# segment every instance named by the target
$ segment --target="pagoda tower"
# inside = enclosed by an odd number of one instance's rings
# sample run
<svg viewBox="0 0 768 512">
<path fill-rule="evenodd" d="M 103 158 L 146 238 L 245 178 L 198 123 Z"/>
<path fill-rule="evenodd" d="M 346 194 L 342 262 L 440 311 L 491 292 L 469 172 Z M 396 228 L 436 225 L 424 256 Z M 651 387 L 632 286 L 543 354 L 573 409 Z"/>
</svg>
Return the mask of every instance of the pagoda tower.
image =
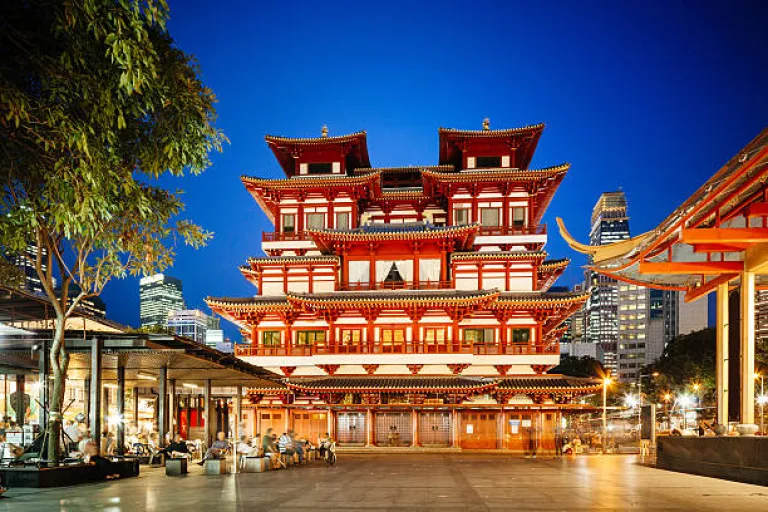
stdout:
<svg viewBox="0 0 768 512">
<path fill-rule="evenodd" d="M 210 308 L 239 327 L 248 343 L 237 345 L 236 356 L 285 377 L 270 388 L 249 390 L 248 427 L 253 433 L 292 428 L 309 440 L 329 431 L 344 445 L 379 447 L 418 446 L 521 450 L 533 440 L 543 449 L 552 448 L 555 424 L 569 411 L 583 411 L 587 406 L 572 403 L 571 398 L 598 389 L 596 382 L 545 374 L 558 363 L 563 321 L 584 304 L 588 294 L 547 292 L 569 263 L 564 259 L 550 260 L 544 250 L 548 232 L 541 219 L 568 168 L 567 164 L 534 170 L 529 167 L 544 125 L 492 131 L 486 119 L 482 130 L 439 129 L 439 158 L 436 166 L 372 168 L 364 132 L 334 137 L 301 138 L 265 137 L 287 177 L 283 179 L 241 178 L 276 229 L 262 234 L 263 257 L 251 258 L 240 270 L 258 292 L 250 298 L 207 298 Z"/>
</svg>

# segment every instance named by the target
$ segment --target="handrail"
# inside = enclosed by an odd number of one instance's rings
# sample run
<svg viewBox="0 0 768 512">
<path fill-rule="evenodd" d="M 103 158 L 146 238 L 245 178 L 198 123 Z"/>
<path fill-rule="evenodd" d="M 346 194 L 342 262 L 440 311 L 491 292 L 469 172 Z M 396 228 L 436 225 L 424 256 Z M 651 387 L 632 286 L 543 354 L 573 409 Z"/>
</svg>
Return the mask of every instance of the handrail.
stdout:
<svg viewBox="0 0 768 512">
<path fill-rule="evenodd" d="M 309 346 L 301 345 L 285 346 L 235 345 L 235 356 L 300 356 L 323 355 L 367 354 L 463 354 L 486 355 L 521 355 L 556 354 L 559 350 L 559 344 L 553 343 L 546 345 L 540 345 L 525 343 L 509 343 L 504 346 L 495 343 L 477 344 L 466 341 L 421 341 L 390 342 L 386 343 L 380 341 L 373 343 L 360 342 L 356 344 L 344 344 L 340 342 Z"/>
<path fill-rule="evenodd" d="M 302 241 L 310 239 L 306 232 L 301 231 L 289 232 L 271 232 L 264 231 L 262 234 L 262 242 L 283 241 Z"/>
<path fill-rule="evenodd" d="M 348 282 L 340 283 L 339 288 L 340 291 L 360 291 L 383 290 L 425 290 L 448 289 L 453 287 L 451 281 L 433 281 L 427 280 L 425 281 L 405 281 L 391 282 L 381 281 L 373 283 L 363 282 Z"/>
<path fill-rule="evenodd" d="M 543 234 L 547 234 L 546 224 L 541 224 L 536 226 L 480 226 L 478 234 L 484 236 L 509 236 L 520 235 Z"/>
</svg>

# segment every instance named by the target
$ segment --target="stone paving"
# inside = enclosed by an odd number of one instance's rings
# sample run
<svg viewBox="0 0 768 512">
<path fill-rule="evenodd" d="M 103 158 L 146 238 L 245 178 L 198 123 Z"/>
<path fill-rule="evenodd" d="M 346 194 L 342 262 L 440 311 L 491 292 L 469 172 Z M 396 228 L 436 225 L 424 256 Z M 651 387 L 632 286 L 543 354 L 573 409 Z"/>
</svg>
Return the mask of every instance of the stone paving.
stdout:
<svg viewBox="0 0 768 512">
<path fill-rule="evenodd" d="M 341 453 L 337 466 L 330 467 L 318 461 L 299 468 L 264 473 L 212 476 L 204 476 L 199 466 L 193 464 L 189 476 L 166 477 L 163 469 L 143 469 L 139 478 L 58 489 L 11 489 L 0 501 L 0 511 L 24 512 L 56 510 L 155 511 L 243 510 L 270 511 L 299 510 L 569 510 L 642 510 L 749 511 L 768 510 L 768 488 L 660 470 L 638 464 L 635 456 L 623 455 L 589 456 L 559 459 L 545 458 L 532 459 L 495 455 L 461 454 L 354 455 Z"/>
</svg>

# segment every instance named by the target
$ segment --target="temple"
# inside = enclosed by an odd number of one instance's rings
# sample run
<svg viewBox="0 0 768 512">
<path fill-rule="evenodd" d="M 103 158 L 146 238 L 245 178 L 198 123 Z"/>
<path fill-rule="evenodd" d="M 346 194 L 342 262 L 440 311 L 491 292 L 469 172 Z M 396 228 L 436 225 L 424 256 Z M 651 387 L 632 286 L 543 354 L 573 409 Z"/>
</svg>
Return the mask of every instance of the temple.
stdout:
<svg viewBox="0 0 768 512">
<path fill-rule="evenodd" d="M 574 397 L 598 390 L 600 383 L 545 373 L 558 363 L 562 322 L 583 304 L 588 294 L 548 292 L 569 261 L 548 258 L 544 248 L 548 236 L 541 219 L 569 165 L 536 169 L 528 168 L 544 125 L 492 131 L 486 119 L 481 130 L 440 129 L 438 165 L 378 168 L 370 166 L 365 132 L 329 138 L 326 128 L 318 138 L 265 137 L 287 177 L 279 180 L 243 176 L 241 180 L 276 228 L 262 235 L 262 250 L 268 256 L 249 259 L 240 272 L 259 292 L 251 298 L 207 298 L 209 307 L 239 327 L 249 343 L 237 346 L 236 356 L 285 376 L 279 384 L 250 390 L 245 421 L 252 432 L 295 430 L 311 439 L 328 430 L 343 445 L 523 450 L 530 442 L 542 448 L 554 447 L 554 429 L 566 413 L 584 411 L 590 407 L 573 401 Z"/>
</svg>

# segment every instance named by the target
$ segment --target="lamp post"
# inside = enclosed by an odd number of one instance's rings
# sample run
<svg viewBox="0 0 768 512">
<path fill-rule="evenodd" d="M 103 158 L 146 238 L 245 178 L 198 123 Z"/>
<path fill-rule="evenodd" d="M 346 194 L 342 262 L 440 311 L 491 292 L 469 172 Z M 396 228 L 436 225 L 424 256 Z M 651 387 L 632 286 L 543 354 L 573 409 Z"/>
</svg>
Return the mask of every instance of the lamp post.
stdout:
<svg viewBox="0 0 768 512">
<path fill-rule="evenodd" d="M 603 407 L 602 416 L 603 436 L 603 440 L 601 444 L 602 452 L 605 453 L 605 449 L 607 442 L 607 390 L 612 381 L 609 375 L 603 378 Z"/>
</svg>

